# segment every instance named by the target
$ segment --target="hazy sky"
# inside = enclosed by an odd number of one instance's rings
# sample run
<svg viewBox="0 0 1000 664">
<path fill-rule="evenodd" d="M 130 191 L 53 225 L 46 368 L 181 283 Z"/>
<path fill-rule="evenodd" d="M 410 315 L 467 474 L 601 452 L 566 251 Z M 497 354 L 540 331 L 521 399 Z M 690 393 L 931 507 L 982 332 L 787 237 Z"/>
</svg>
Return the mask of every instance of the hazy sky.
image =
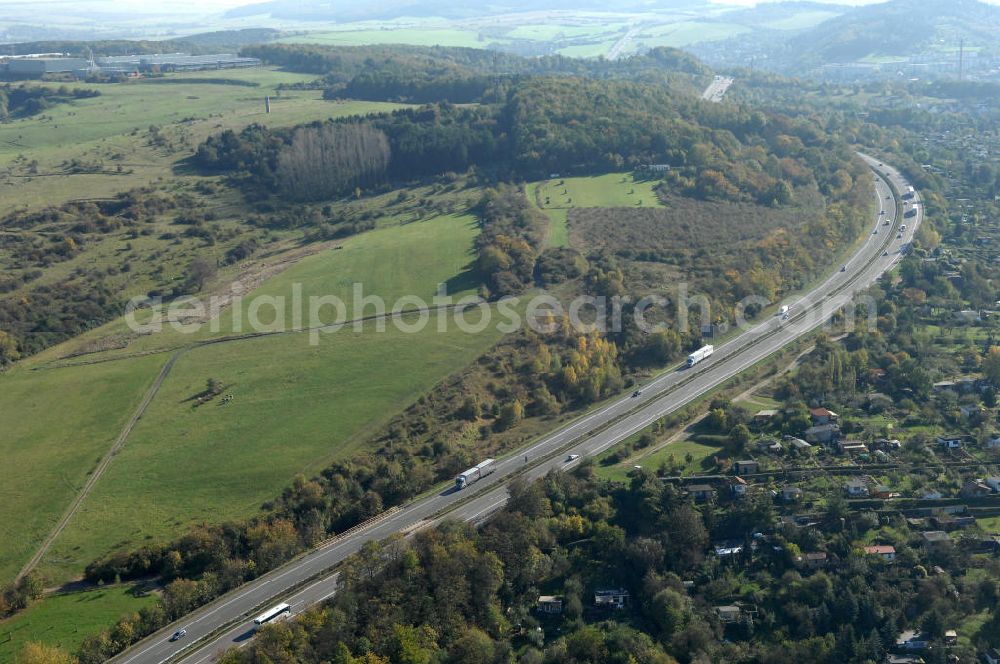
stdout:
<svg viewBox="0 0 1000 664">
<path fill-rule="evenodd" d="M 44 9 L 42 13 L 57 12 L 68 9 L 75 14 L 92 7 L 104 11 L 109 11 L 133 10 L 139 13 L 169 13 L 174 12 L 186 14 L 199 13 L 214 13 L 230 8 L 254 3 L 262 0 L 0 0 L 0 15 L 6 10 L 19 14 L 27 10 L 35 14 Z M 750 6 L 770 2 L 779 2 L 783 0 L 707 0 L 716 4 L 740 6 Z M 830 4 L 855 5 L 875 4 L 887 0 L 813 0 Z M 1000 0 L 982 0 L 990 4 L 1000 4 Z M 609 10 L 613 10 L 614 3 L 609 2 Z"/>
</svg>

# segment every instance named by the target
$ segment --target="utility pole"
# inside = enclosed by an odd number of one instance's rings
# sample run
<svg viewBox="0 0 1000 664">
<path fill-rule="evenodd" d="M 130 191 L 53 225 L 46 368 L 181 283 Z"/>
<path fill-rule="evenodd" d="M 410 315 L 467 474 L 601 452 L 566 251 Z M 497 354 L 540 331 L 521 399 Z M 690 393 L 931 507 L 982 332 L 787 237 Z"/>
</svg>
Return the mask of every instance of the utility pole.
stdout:
<svg viewBox="0 0 1000 664">
<path fill-rule="evenodd" d="M 964 38 L 960 40 L 959 63 L 959 82 L 963 81 L 964 77 Z"/>
</svg>

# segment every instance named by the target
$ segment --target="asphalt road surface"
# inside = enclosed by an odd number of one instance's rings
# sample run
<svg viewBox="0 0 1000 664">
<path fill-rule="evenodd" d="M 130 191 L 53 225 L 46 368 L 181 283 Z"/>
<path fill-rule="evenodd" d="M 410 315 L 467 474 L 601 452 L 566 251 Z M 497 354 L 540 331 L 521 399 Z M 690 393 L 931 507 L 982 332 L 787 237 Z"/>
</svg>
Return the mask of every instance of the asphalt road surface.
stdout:
<svg viewBox="0 0 1000 664">
<path fill-rule="evenodd" d="M 206 664 L 226 649 L 247 644 L 253 636 L 252 618 L 276 603 L 290 603 L 293 614 L 332 595 L 336 589 L 336 573 L 332 569 L 368 541 L 383 539 L 395 533 L 408 533 L 444 518 L 480 522 L 501 507 L 507 499 L 506 481 L 516 474 L 537 478 L 556 468 L 567 469 L 580 462 L 567 460 L 569 455 L 591 456 L 603 451 L 738 374 L 821 325 L 900 260 L 922 218 L 922 205 L 912 217 L 903 216 L 920 197 L 905 200 L 892 195 L 887 180 L 901 196 L 909 185 L 896 170 L 861 155 L 878 174 L 874 181 L 879 213 L 865 241 L 845 265 L 803 295 L 790 299 L 787 316 L 774 315 L 716 348 L 715 354 L 693 368 L 668 371 L 641 387 L 641 395 L 618 397 L 496 464 L 496 472 L 460 491 L 448 488 L 412 502 L 371 523 L 344 534 L 308 552 L 285 565 L 237 589 L 145 639 L 112 660 L 116 664 L 159 664 L 174 659 L 185 664 Z M 187 630 L 186 636 L 172 643 L 169 636 L 180 627 Z M 896 237 L 901 223 L 908 225 L 901 238 Z"/>
<path fill-rule="evenodd" d="M 722 101 L 730 86 L 734 83 L 734 78 L 717 75 L 703 93 L 701 99 L 717 103 Z"/>
</svg>

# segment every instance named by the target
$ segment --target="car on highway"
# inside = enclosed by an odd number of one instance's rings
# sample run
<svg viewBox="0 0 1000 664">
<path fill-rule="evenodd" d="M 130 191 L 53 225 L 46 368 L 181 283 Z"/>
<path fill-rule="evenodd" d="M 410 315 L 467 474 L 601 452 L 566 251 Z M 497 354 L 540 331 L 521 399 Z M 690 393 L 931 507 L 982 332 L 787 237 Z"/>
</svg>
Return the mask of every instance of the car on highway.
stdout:
<svg viewBox="0 0 1000 664">
<path fill-rule="evenodd" d="M 846 272 L 847 267 L 845 266 L 847 265 L 843 265 L 840 270 L 842 272 Z"/>
<path fill-rule="evenodd" d="M 890 253 L 886 250 L 884 250 L 882 255 L 884 256 L 888 256 L 889 254 Z"/>
<path fill-rule="evenodd" d="M 872 234 L 875 235 L 879 234 L 878 233 L 878 228 L 874 229 Z"/>
<path fill-rule="evenodd" d="M 636 390 L 631 394 L 632 398 L 635 398 L 640 396 L 641 394 L 641 390 Z"/>
<path fill-rule="evenodd" d="M 187 635 L 186 629 L 181 629 L 174 632 L 172 636 L 170 637 L 170 641 L 176 641 L 183 637 Z"/>
<path fill-rule="evenodd" d="M 901 239 L 903 236 L 902 232 L 901 232 L 897 234 L 897 239 Z"/>
<path fill-rule="evenodd" d="M 569 454 L 566 460 L 567 462 L 571 462 L 576 460 L 580 458 L 580 454 Z"/>
</svg>

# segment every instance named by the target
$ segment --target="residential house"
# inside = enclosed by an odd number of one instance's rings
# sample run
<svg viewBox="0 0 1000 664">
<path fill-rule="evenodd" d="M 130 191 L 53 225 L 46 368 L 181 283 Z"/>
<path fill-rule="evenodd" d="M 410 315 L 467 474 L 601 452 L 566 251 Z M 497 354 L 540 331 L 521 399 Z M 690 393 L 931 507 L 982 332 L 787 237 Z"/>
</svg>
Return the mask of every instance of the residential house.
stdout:
<svg viewBox="0 0 1000 664">
<path fill-rule="evenodd" d="M 927 639 L 923 637 L 920 633 L 914 630 L 907 630 L 902 632 L 896 640 L 895 646 L 897 650 L 910 651 L 914 651 L 925 650 L 929 644 Z"/>
<path fill-rule="evenodd" d="M 812 570 L 826 568 L 830 563 L 829 555 L 825 552 L 807 552 L 796 557 L 795 562 L 798 567 Z"/>
<path fill-rule="evenodd" d="M 868 371 L 868 378 L 869 382 L 873 384 L 877 384 L 886 379 L 887 374 L 885 370 L 880 368 L 873 368 Z"/>
<path fill-rule="evenodd" d="M 711 500 L 714 496 L 714 489 L 711 485 L 705 484 L 692 484 L 687 487 L 688 493 L 697 501 L 704 501 Z"/>
<path fill-rule="evenodd" d="M 992 489 L 994 493 L 1000 493 L 1000 477 L 995 476 L 985 478 L 985 484 Z"/>
<path fill-rule="evenodd" d="M 944 381 L 940 381 L 933 383 L 933 390 L 937 392 L 951 391 L 958 392 L 957 387 L 955 381 L 946 380 Z"/>
<path fill-rule="evenodd" d="M 939 530 L 950 531 L 973 526 L 977 523 L 974 516 L 960 516 L 938 515 L 930 518 L 930 523 Z"/>
<path fill-rule="evenodd" d="M 747 482 L 737 475 L 731 482 L 731 490 L 734 495 L 738 497 L 742 497 L 746 495 L 748 487 Z"/>
<path fill-rule="evenodd" d="M 1000 664 L 1000 649 L 994 648 L 990 648 L 983 654 L 983 659 L 986 664 Z"/>
<path fill-rule="evenodd" d="M 839 441 L 837 444 L 839 452 L 850 456 L 854 456 L 868 453 L 868 449 L 866 445 L 859 441 Z"/>
<path fill-rule="evenodd" d="M 538 597 L 536 606 L 538 612 L 546 614 L 561 614 L 563 609 L 563 598 L 555 596 L 542 595 Z"/>
<path fill-rule="evenodd" d="M 719 606 L 714 607 L 714 610 L 722 623 L 735 623 L 740 621 L 742 613 L 740 607 L 731 605 Z"/>
<path fill-rule="evenodd" d="M 727 557 L 737 555 L 743 551 L 743 545 L 741 541 L 737 540 L 727 540 L 713 544 L 713 549 L 717 557 Z"/>
<path fill-rule="evenodd" d="M 894 494 L 888 486 L 879 484 L 875 486 L 870 493 L 871 497 L 882 499 L 887 499 L 895 497 L 898 497 L 898 494 Z"/>
<path fill-rule="evenodd" d="M 764 439 L 758 442 L 758 449 L 762 452 L 773 454 L 781 454 L 784 452 L 784 448 L 779 441 L 772 439 Z"/>
<path fill-rule="evenodd" d="M 1000 434 L 994 433 L 986 443 L 986 449 L 1000 449 Z"/>
<path fill-rule="evenodd" d="M 901 449 L 902 445 L 901 441 L 894 439 L 881 438 L 874 441 L 870 446 L 874 449 L 888 452 L 897 451 Z"/>
<path fill-rule="evenodd" d="M 840 418 L 838 414 L 825 408 L 822 407 L 818 408 L 814 408 L 810 410 L 810 416 L 814 425 L 824 425 L 838 422 Z"/>
<path fill-rule="evenodd" d="M 758 426 L 766 426 L 772 419 L 778 415 L 779 410 L 769 409 L 765 409 L 757 412 L 753 417 L 753 423 Z"/>
<path fill-rule="evenodd" d="M 863 479 L 857 478 L 850 478 L 845 484 L 845 491 L 848 498 L 864 498 L 869 496 L 869 491 L 867 483 Z"/>
<path fill-rule="evenodd" d="M 782 499 L 787 502 L 794 502 L 800 500 L 803 495 L 802 489 L 794 486 L 784 486 L 781 491 Z"/>
<path fill-rule="evenodd" d="M 944 634 L 944 644 L 947 646 L 952 646 L 957 645 L 958 641 L 958 635 L 956 630 L 952 629 L 947 629 Z"/>
<path fill-rule="evenodd" d="M 916 655 L 896 654 L 889 653 L 883 661 L 883 664 L 925 664 L 925 660 L 923 658 Z"/>
<path fill-rule="evenodd" d="M 971 418 L 975 416 L 980 415 L 985 412 L 985 408 L 979 404 L 966 404 L 960 406 L 960 413 L 963 418 Z"/>
<path fill-rule="evenodd" d="M 965 482 L 960 492 L 960 495 L 967 498 L 980 497 L 991 495 L 994 491 L 980 479 L 970 479 Z"/>
<path fill-rule="evenodd" d="M 804 440 L 796 437 L 789 436 L 785 439 L 789 441 L 792 448 L 800 452 L 806 452 L 812 449 L 812 445 Z"/>
<path fill-rule="evenodd" d="M 946 435 L 944 436 L 938 436 L 936 440 L 939 446 L 949 449 L 958 449 L 962 447 L 964 437 L 961 435 Z"/>
<path fill-rule="evenodd" d="M 948 533 L 944 531 L 930 531 L 921 533 L 923 543 L 926 548 L 940 548 L 951 544 L 951 539 Z"/>
<path fill-rule="evenodd" d="M 827 444 L 835 442 L 840 439 L 840 429 L 839 425 L 833 424 L 825 424 L 823 425 L 816 425 L 807 429 L 804 434 L 805 440 L 810 443 L 817 444 Z"/>
<path fill-rule="evenodd" d="M 869 555 L 877 555 L 885 562 L 893 562 L 896 557 L 896 552 L 893 546 L 889 545 L 871 545 L 864 548 L 865 553 Z"/>
<path fill-rule="evenodd" d="M 742 461 L 737 461 L 733 464 L 733 468 L 736 475 L 754 474 L 759 472 L 759 466 L 758 462 L 751 460 L 740 460 Z"/>
<path fill-rule="evenodd" d="M 594 598 L 594 605 L 601 608 L 623 609 L 630 602 L 630 592 L 626 589 L 619 588 L 617 589 L 600 589 L 595 591 Z"/>
</svg>

